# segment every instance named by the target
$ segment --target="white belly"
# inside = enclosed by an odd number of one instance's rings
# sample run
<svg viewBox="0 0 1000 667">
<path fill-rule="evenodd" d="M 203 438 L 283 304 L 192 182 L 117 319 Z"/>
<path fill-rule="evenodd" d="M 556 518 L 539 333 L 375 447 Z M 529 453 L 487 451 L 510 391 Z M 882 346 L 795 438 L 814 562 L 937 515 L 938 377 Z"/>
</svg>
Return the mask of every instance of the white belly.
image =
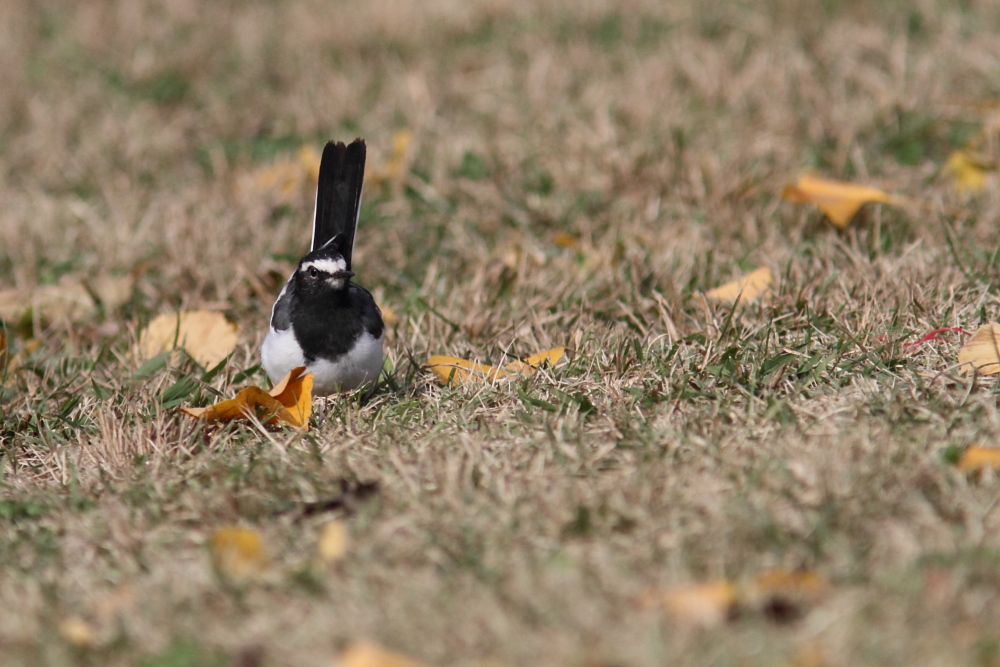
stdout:
<svg viewBox="0 0 1000 667">
<path fill-rule="evenodd" d="M 383 367 L 383 337 L 375 338 L 368 332 L 363 333 L 351 352 L 334 362 L 319 359 L 308 366 L 290 328 L 284 331 L 269 331 L 261 348 L 262 364 L 272 382 L 278 382 L 292 369 L 301 366 L 307 366 L 307 371 L 314 375 L 313 395 L 321 396 L 340 391 L 348 391 L 376 382 Z"/>
</svg>

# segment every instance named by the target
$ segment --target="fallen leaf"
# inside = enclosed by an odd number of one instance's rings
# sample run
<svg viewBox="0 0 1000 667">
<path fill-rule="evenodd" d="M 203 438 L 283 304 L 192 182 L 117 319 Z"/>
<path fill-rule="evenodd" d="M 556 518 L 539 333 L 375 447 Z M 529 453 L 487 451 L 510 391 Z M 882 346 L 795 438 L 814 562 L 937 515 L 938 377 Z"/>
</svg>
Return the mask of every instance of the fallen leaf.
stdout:
<svg viewBox="0 0 1000 667">
<path fill-rule="evenodd" d="M 754 594 L 764 596 L 772 596 L 778 594 L 791 594 L 814 598 L 824 595 L 829 590 L 829 586 L 825 579 L 815 571 L 809 570 L 793 570 L 775 569 L 766 571 L 758 575 L 754 580 L 752 588 Z"/>
<path fill-rule="evenodd" d="M 957 354 L 961 372 L 967 372 L 973 370 L 984 375 L 1000 374 L 1000 324 L 992 322 L 980 327 L 962 347 Z"/>
<path fill-rule="evenodd" d="M 130 275 L 122 276 L 109 276 L 105 275 L 88 281 L 86 285 L 91 293 L 106 312 L 113 311 L 127 302 L 131 297 L 135 281 L 134 277 Z"/>
<path fill-rule="evenodd" d="M 818 603 L 829 591 L 829 586 L 824 578 L 814 571 L 774 569 L 765 572 L 757 576 L 750 585 L 744 587 L 740 593 L 740 601 L 742 606 L 755 609 L 775 622 L 788 622 L 799 618 L 807 607 Z"/>
<path fill-rule="evenodd" d="M 63 619 L 59 624 L 58 628 L 59 634 L 64 640 L 73 645 L 79 647 L 92 647 L 96 642 L 97 631 L 91 624 L 76 616 Z"/>
<path fill-rule="evenodd" d="M 398 317 L 392 308 L 384 307 L 381 310 L 384 324 L 388 326 L 392 326 L 398 323 Z"/>
<path fill-rule="evenodd" d="M 234 582 L 243 582 L 261 573 L 267 565 L 269 560 L 259 534 L 250 528 L 228 527 L 213 531 L 209 541 L 209 547 L 213 565 L 221 575 Z"/>
<path fill-rule="evenodd" d="M 95 303 L 90 293 L 81 281 L 65 275 L 57 285 L 43 285 L 30 290 L 14 289 L 0 290 L 0 319 L 11 321 L 19 321 L 30 309 L 35 319 L 47 323 L 62 321 L 76 321 L 88 317 L 94 312 Z"/>
<path fill-rule="evenodd" d="M 672 588 L 663 593 L 662 603 L 665 608 L 676 620 L 694 625 L 705 627 L 717 626 L 726 620 L 735 612 L 738 601 L 736 586 L 729 581 L 721 580 L 713 582 Z"/>
<path fill-rule="evenodd" d="M 529 357 L 524 361 L 513 361 L 503 367 L 491 366 L 449 356 L 435 355 L 428 360 L 428 366 L 442 385 L 453 385 L 504 378 L 514 374 L 531 374 L 544 365 L 553 366 L 561 360 L 565 353 L 565 347 L 560 347 L 538 353 Z"/>
<path fill-rule="evenodd" d="M 303 189 L 315 187 L 318 177 L 321 156 L 315 147 L 307 144 L 301 147 L 295 156 L 284 156 L 265 166 L 259 168 L 240 178 L 239 188 L 245 191 L 263 191 L 271 194 L 278 204 L 290 204 Z"/>
<path fill-rule="evenodd" d="M 412 133 L 406 128 L 395 132 L 392 138 L 390 152 L 383 164 L 378 167 L 370 166 L 366 174 L 366 178 L 373 187 L 385 182 L 398 184 L 402 182 L 405 172 L 409 150 L 412 139 Z"/>
<path fill-rule="evenodd" d="M 892 204 L 904 204 L 905 200 L 875 188 L 821 178 L 810 175 L 802 175 L 794 185 L 790 184 L 785 187 L 782 196 L 786 201 L 798 203 L 814 203 L 839 228 L 844 229 L 863 204 L 871 202 L 878 202 Z"/>
<path fill-rule="evenodd" d="M 553 367 L 560 361 L 565 354 L 566 347 L 559 347 L 537 353 L 526 358 L 523 362 L 518 360 L 509 363 L 504 367 L 508 371 L 514 373 L 520 372 L 521 373 L 531 374 L 536 369 L 543 366 Z"/>
<path fill-rule="evenodd" d="M 770 294 L 770 287 L 773 281 L 772 273 L 769 267 L 761 267 L 738 279 L 708 291 L 705 295 L 707 298 L 735 305 L 738 297 L 742 304 L 758 298 L 767 298 Z"/>
<path fill-rule="evenodd" d="M 221 362 L 235 349 L 238 339 L 238 328 L 236 324 L 228 321 L 222 313 L 205 310 L 184 311 L 178 314 L 162 314 L 156 317 L 141 334 L 139 342 L 140 355 L 147 359 L 169 350 L 183 349 L 200 365 L 205 368 L 210 368 Z"/>
<path fill-rule="evenodd" d="M 179 408 L 181 412 L 195 418 L 200 418 L 210 421 L 228 421 L 238 419 L 246 419 L 252 416 L 269 425 L 285 425 L 308 431 L 308 421 L 311 414 L 312 400 L 313 374 L 305 372 L 305 367 L 298 367 L 289 372 L 283 379 L 268 392 L 256 386 L 245 387 L 234 398 L 222 401 L 211 406 L 198 408 L 188 407 Z"/>
<path fill-rule="evenodd" d="M 348 546 L 348 535 L 346 526 L 342 521 L 332 520 L 324 526 L 317 544 L 317 553 L 321 561 L 328 564 L 340 560 L 346 555 Z"/>
<path fill-rule="evenodd" d="M 952 177 L 955 187 L 959 192 L 972 193 L 978 192 L 984 189 L 987 183 L 987 177 L 991 167 L 979 159 L 974 158 L 966 149 L 952 151 L 945 165 L 945 171 Z"/>
<path fill-rule="evenodd" d="M 1000 470 L 1000 449 L 973 446 L 967 448 L 963 453 L 956 465 L 958 469 L 964 472 L 977 472 L 985 469 Z"/>
<path fill-rule="evenodd" d="M 424 664 L 397 653 L 388 650 L 372 642 L 360 641 L 354 643 L 341 653 L 336 663 L 337 667 L 425 667 Z"/>
<path fill-rule="evenodd" d="M 557 246 L 566 249 L 577 249 L 580 244 L 578 239 L 573 235 L 563 232 L 557 232 L 552 235 L 552 242 Z"/>
</svg>

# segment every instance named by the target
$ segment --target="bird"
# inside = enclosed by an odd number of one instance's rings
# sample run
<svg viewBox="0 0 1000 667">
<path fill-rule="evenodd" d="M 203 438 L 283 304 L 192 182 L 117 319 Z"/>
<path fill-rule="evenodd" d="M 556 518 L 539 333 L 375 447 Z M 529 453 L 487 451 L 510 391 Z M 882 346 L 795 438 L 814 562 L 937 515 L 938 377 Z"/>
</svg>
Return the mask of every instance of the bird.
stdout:
<svg viewBox="0 0 1000 667">
<path fill-rule="evenodd" d="M 314 212 L 310 252 L 304 256 L 281 290 L 272 308 L 269 330 L 261 347 L 262 366 L 275 384 L 293 369 L 302 366 L 313 375 L 313 394 L 319 396 L 374 386 L 383 367 L 384 324 L 381 312 L 370 292 L 353 281 L 352 254 L 360 211 L 366 153 L 365 140 L 357 139 L 348 145 L 332 141 L 326 144 L 321 159 Z"/>
</svg>

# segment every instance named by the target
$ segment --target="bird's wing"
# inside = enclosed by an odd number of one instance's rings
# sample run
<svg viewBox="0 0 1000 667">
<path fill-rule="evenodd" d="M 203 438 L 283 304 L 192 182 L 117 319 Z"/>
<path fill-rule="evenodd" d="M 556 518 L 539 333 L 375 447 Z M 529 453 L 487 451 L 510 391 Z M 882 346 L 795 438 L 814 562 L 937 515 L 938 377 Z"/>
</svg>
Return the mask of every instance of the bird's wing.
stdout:
<svg viewBox="0 0 1000 667">
<path fill-rule="evenodd" d="M 365 166 L 366 148 L 363 139 L 357 139 L 347 146 L 340 142 L 328 142 L 323 152 L 320 168 L 315 207 L 311 251 L 321 248 L 338 235 L 343 235 L 339 242 L 339 248 L 349 271 L 360 208 Z"/>
</svg>

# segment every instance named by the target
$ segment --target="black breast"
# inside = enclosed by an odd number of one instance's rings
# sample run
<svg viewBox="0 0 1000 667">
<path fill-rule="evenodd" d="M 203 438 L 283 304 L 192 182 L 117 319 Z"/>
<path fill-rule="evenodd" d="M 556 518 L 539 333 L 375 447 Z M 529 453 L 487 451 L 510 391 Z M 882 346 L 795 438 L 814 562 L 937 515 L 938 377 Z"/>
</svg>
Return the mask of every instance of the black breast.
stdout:
<svg viewBox="0 0 1000 667">
<path fill-rule="evenodd" d="M 290 319 L 297 339 L 303 350 L 307 363 L 311 363 L 320 357 L 333 360 L 350 351 L 359 337 L 366 331 L 376 338 L 382 337 L 384 327 L 381 314 L 372 296 L 367 290 L 353 283 L 349 283 L 346 289 L 310 295 L 308 299 L 297 299 L 290 309 Z"/>
</svg>

